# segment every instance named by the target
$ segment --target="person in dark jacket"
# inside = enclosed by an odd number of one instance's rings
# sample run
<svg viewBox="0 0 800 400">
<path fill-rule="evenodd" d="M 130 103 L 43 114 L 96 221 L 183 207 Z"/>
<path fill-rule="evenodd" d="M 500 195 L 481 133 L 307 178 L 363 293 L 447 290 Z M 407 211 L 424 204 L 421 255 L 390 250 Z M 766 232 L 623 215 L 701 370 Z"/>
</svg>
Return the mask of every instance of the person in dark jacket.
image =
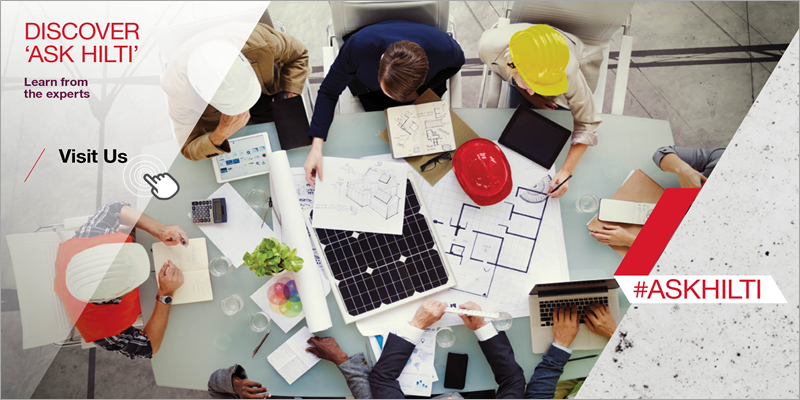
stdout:
<svg viewBox="0 0 800 400">
<path fill-rule="evenodd" d="M 440 97 L 445 93 L 447 80 L 458 72 L 465 62 L 464 54 L 458 43 L 447 34 L 432 26 L 408 21 L 386 21 L 365 27 L 347 37 L 328 73 L 320 86 L 308 135 L 314 137 L 312 146 L 304 166 L 307 181 L 313 186 L 316 178 L 322 179 L 322 147 L 333 119 L 336 104 L 343 90 L 348 86 L 353 95 L 357 96 L 366 111 L 377 111 L 396 106 L 410 104 L 429 88 Z"/>
</svg>

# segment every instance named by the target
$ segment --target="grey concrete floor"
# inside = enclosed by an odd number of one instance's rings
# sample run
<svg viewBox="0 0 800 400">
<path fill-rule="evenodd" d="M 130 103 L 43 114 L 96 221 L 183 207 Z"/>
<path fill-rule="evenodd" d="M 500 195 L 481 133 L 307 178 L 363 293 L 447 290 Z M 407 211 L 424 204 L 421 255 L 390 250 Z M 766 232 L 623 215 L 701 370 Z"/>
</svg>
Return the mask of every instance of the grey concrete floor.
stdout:
<svg viewBox="0 0 800 400">
<path fill-rule="evenodd" d="M 682 146 L 710 148 L 726 146 L 763 87 L 782 52 L 757 46 L 773 45 L 785 47 L 798 29 L 798 2 L 637 2 L 632 11 L 634 54 L 624 110 L 625 115 L 669 120 L 675 143 Z M 0 247 L 2 300 L 2 397 L 79 398 L 89 396 L 115 398 L 164 398 L 207 397 L 206 392 L 157 387 L 148 360 L 131 361 L 118 355 L 97 351 L 93 363 L 89 362 L 89 351 L 76 348 L 58 350 L 49 346 L 27 350 L 21 350 L 21 327 L 14 282 L 7 246 L 4 239 Z M 502 11 L 503 1 L 453 1 L 449 12 L 456 20 L 458 39 L 469 60 L 463 71 L 463 107 L 477 107 L 482 66 L 478 60 L 477 43 L 482 32 L 491 28 Z M 288 31 L 307 45 L 316 72 L 311 76 L 314 96 L 321 80 L 322 49 L 330 13 L 328 2 L 292 2 L 274 1 L 269 8 L 272 18 L 282 22 Z M 3 234 L 33 231 L 40 224 L 56 221 L 65 216 L 46 212 L 34 215 L 17 199 L 36 197 L 36 193 L 7 179 L 18 167 L 11 162 L 22 147 L 41 148 L 39 143 L 11 143 L 4 138 L 2 152 L 3 161 L 2 224 Z M 85 205 L 93 204 L 98 191 L 103 201 L 120 200 L 133 201 L 127 193 L 98 184 L 97 174 L 80 176 L 81 185 L 73 185 L 61 213 L 69 211 L 72 216 L 92 213 Z M 122 138 L 109 130 L 106 134 L 108 142 L 161 140 L 165 133 L 157 132 L 146 138 Z M 609 68 L 604 112 L 610 111 L 615 69 Z M 71 120 L 68 114 L 52 118 L 53 124 L 85 123 Z M 14 129 L 14 121 L 4 121 L 3 129 Z M 618 50 L 619 33 L 612 44 L 612 52 Z M 92 132 L 85 140 L 97 142 L 97 134 Z M 3 109 L 26 112 L 21 105 L 7 108 Z M 654 54 L 654 50 L 671 50 L 669 55 Z M 149 107 L 164 105 L 141 104 L 143 115 Z M 90 375 L 89 364 L 94 364 L 94 373 Z M 161 90 L 155 86 L 142 90 Z M 132 95 L 123 90 L 121 96 Z"/>
</svg>

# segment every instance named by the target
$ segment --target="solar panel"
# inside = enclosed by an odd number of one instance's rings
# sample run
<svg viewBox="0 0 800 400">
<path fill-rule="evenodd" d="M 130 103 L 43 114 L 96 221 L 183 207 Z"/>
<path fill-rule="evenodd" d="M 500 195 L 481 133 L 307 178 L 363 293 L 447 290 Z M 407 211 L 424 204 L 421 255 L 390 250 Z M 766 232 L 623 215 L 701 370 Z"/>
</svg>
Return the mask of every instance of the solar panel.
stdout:
<svg viewBox="0 0 800 400">
<path fill-rule="evenodd" d="M 404 210 L 403 233 L 398 235 L 327 229 L 311 229 L 324 265 L 331 278 L 335 295 L 346 323 L 352 322 L 430 294 L 453 287 L 456 283 L 446 258 L 441 251 L 430 217 L 418 194 L 413 178 L 408 175 Z M 308 224 L 309 228 L 314 214 L 307 208 Z"/>
</svg>

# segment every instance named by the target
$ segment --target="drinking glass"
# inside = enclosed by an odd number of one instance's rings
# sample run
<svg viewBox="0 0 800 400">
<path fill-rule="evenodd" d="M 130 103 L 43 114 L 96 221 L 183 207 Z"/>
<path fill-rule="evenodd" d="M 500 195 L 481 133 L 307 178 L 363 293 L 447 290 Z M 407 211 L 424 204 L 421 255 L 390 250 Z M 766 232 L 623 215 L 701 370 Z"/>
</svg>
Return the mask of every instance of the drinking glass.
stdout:
<svg viewBox="0 0 800 400">
<path fill-rule="evenodd" d="M 266 206 L 268 201 L 268 197 L 266 193 L 262 190 L 258 189 L 251 189 L 246 195 L 246 200 L 248 204 L 252 207 L 257 209 L 262 208 Z"/>
<path fill-rule="evenodd" d="M 209 271 L 213 276 L 218 277 L 223 276 L 233 268 L 233 263 L 229 258 L 225 257 L 217 257 L 212 259 L 209 263 Z"/>
<path fill-rule="evenodd" d="M 266 330 L 271 321 L 269 315 L 262 311 L 252 314 L 248 319 L 248 325 L 250 329 L 254 332 L 262 332 Z"/>
<path fill-rule="evenodd" d="M 436 337 L 436 340 L 438 345 L 443 348 L 447 348 L 451 347 L 455 344 L 456 338 L 454 331 L 448 327 L 443 327 L 438 330 Z"/>
<path fill-rule="evenodd" d="M 500 318 L 492 320 L 492 323 L 497 331 L 505 331 L 511 328 L 513 322 L 513 318 L 509 313 L 505 312 L 500 312 Z"/>
<path fill-rule="evenodd" d="M 591 194 L 583 194 L 576 202 L 576 211 L 584 213 L 593 213 L 598 209 L 599 201 L 597 197 Z"/>
<path fill-rule="evenodd" d="M 223 313 L 229 316 L 233 316 L 237 313 L 243 308 L 244 304 L 243 300 L 238 294 L 234 294 L 225 298 L 221 302 L 221 308 Z"/>
</svg>

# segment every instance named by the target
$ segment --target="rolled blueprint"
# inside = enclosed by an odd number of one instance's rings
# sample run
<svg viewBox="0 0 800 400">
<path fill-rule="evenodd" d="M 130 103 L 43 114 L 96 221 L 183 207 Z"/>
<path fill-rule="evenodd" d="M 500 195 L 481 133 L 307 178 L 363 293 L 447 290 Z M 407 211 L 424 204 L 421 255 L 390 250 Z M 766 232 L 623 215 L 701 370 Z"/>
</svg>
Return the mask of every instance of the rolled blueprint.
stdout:
<svg viewBox="0 0 800 400">
<path fill-rule="evenodd" d="M 271 194 L 281 223 L 280 227 L 283 242 L 291 248 L 297 249 L 297 255 L 303 259 L 304 263 L 303 268 L 294 274 L 307 324 L 310 332 L 318 332 L 330 328 L 332 324 L 323 286 L 321 281 L 320 272 L 316 265 L 307 229 L 293 180 L 288 159 L 285 151 L 277 151 L 268 155 Z M 277 230 L 278 226 L 272 226 Z"/>
</svg>

